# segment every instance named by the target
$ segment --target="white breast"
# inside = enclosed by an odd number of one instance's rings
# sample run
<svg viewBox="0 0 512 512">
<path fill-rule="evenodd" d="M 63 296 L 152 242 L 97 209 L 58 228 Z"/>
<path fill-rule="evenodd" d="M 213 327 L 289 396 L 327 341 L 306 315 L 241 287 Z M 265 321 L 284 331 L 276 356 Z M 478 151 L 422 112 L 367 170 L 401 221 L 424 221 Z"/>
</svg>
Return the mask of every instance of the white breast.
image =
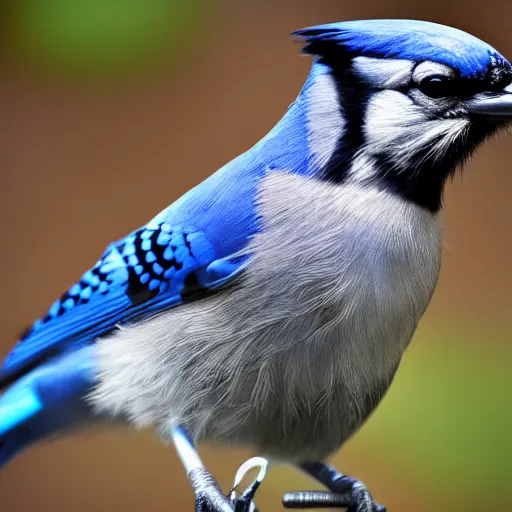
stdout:
<svg viewBox="0 0 512 512">
<path fill-rule="evenodd" d="M 339 186 L 276 171 L 262 180 L 259 193 L 259 210 L 264 228 L 249 243 L 250 265 L 237 285 L 208 299 L 175 308 L 140 325 L 121 330 L 116 336 L 98 343 L 101 383 L 93 399 L 98 408 L 126 414 L 138 425 L 155 424 L 168 431 L 169 424 L 186 423 L 195 437 L 249 444 L 272 455 L 288 458 L 319 458 L 333 451 L 357 429 L 377 404 L 390 383 L 400 359 L 434 291 L 440 264 L 440 218 L 387 192 L 356 185 Z"/>
<path fill-rule="evenodd" d="M 318 332 L 306 329 L 312 351 L 331 340 L 338 359 L 332 364 L 343 367 L 333 372 L 345 372 L 344 379 L 356 394 L 361 387 L 371 386 L 371 380 L 387 374 L 394 367 L 408 343 L 433 293 L 438 277 L 441 255 L 441 225 L 439 216 L 385 191 L 356 184 L 340 186 L 284 173 L 273 173 L 263 181 L 260 198 L 260 210 L 265 226 L 262 234 L 256 237 L 249 248 L 254 254 L 254 265 L 246 283 L 248 290 L 253 289 L 255 295 L 273 298 L 273 309 L 282 310 L 279 314 L 318 325 Z"/>
</svg>

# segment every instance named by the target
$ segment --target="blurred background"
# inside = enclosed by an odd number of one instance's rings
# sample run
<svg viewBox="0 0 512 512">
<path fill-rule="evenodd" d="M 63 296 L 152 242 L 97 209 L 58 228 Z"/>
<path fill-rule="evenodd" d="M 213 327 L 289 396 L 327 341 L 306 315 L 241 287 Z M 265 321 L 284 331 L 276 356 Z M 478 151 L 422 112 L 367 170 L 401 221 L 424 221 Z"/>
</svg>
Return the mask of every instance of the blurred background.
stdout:
<svg viewBox="0 0 512 512">
<path fill-rule="evenodd" d="M 314 24 L 357 18 L 401 17 L 425 19 L 457 26 L 485 39 L 511 58 L 510 13 L 502 0 L 464 0 L 417 2 L 397 0 L 354 2 L 335 0 L 123 0 L 13 0 L 0 3 L 0 154 L 3 236 L 0 267 L 3 286 L 0 355 L 6 354 L 20 332 L 97 259 L 108 243 L 138 227 L 191 187 L 264 136 L 296 97 L 311 65 L 288 36 L 291 30 Z M 512 406 L 512 138 L 505 135 L 486 144 L 471 162 L 463 179 L 457 176 L 446 197 L 444 262 L 437 292 L 388 394 L 365 428 L 335 457 L 335 464 L 345 472 L 363 479 L 376 497 L 393 512 L 512 510 L 510 425 Z M 39 446 L 21 455 L 0 474 L 1 509 L 7 511 L 192 510 L 193 496 L 173 449 L 162 446 L 151 433 L 111 432 L 82 435 Z M 257 497 L 262 512 L 279 511 L 282 492 L 318 487 L 289 467 L 272 470 Z M 228 490 L 236 468 L 250 453 L 205 447 L 201 450 L 208 467 Z"/>
</svg>

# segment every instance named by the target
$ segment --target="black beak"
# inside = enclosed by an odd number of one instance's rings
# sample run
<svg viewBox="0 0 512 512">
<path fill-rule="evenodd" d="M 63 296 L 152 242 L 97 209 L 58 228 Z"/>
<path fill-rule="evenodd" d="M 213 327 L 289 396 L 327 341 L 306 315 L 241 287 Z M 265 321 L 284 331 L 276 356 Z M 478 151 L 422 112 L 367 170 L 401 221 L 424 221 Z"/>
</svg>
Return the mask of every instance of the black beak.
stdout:
<svg viewBox="0 0 512 512">
<path fill-rule="evenodd" d="M 512 83 L 501 92 L 495 93 L 482 93 L 475 96 L 464 104 L 469 113 L 486 116 L 504 118 L 508 117 L 512 118 Z"/>
</svg>

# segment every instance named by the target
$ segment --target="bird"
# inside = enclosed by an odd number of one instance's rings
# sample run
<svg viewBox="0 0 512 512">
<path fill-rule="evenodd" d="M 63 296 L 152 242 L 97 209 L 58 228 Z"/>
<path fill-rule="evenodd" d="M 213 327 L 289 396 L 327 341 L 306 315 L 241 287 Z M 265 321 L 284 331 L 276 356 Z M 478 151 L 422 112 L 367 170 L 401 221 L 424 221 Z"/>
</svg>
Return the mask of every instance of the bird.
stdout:
<svg viewBox="0 0 512 512">
<path fill-rule="evenodd" d="M 383 511 L 362 482 L 339 472 L 327 462 L 363 425 L 385 395 L 436 287 L 441 263 L 443 194 L 447 182 L 483 142 L 512 123 L 512 65 L 491 45 L 462 30 L 426 21 L 399 19 L 344 20 L 291 32 L 312 61 L 308 77 L 295 100 L 270 132 L 252 147 L 198 184 L 143 226 L 109 245 L 99 260 L 22 335 L 0 368 L 0 467 L 33 444 L 91 426 L 151 428 L 166 442 L 180 432 L 195 446 L 204 440 L 222 445 L 247 446 L 277 462 L 294 464 L 345 498 L 349 512 Z"/>
</svg>

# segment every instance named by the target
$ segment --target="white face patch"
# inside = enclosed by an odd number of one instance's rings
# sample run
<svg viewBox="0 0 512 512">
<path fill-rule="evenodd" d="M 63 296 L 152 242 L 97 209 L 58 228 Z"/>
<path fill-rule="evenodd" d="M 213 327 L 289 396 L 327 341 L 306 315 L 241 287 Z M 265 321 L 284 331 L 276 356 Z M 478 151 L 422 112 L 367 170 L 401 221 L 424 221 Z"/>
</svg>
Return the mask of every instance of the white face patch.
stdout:
<svg viewBox="0 0 512 512">
<path fill-rule="evenodd" d="M 364 181 L 374 178 L 375 168 L 372 164 L 377 156 L 387 155 L 397 172 L 405 172 L 418 165 L 419 152 L 423 152 L 422 161 L 429 159 L 435 162 L 444 156 L 455 140 L 462 136 L 469 124 L 469 120 L 464 118 L 449 119 L 435 116 L 425 105 L 419 105 L 408 96 L 396 91 L 387 90 L 375 93 L 369 100 L 365 116 L 363 130 L 365 143 L 359 151 L 351 169 L 351 178 L 357 181 Z"/>
<path fill-rule="evenodd" d="M 308 134 L 309 146 L 314 158 L 314 163 L 320 167 L 325 166 L 335 151 L 338 141 L 342 137 L 345 127 L 345 120 L 342 114 L 341 108 L 342 102 L 339 98 L 338 91 L 334 79 L 331 75 L 326 74 L 318 76 L 311 88 L 306 100 L 307 104 Z"/>
<path fill-rule="evenodd" d="M 352 66 L 354 74 L 372 88 L 381 89 L 387 89 L 403 87 L 407 85 L 410 81 L 414 63 L 412 61 L 399 59 L 383 59 L 360 56 L 353 59 Z"/>
<path fill-rule="evenodd" d="M 385 157 L 387 170 L 399 173 L 414 172 L 426 164 L 435 165 L 448 155 L 454 144 L 468 132 L 470 121 L 459 107 L 460 100 L 455 96 L 438 97 L 428 94 L 428 89 L 420 85 L 423 80 L 433 77 L 455 78 L 455 71 L 448 66 L 436 62 L 428 61 L 417 63 L 409 60 L 376 58 L 361 56 L 352 59 L 351 71 L 359 82 L 355 90 L 356 100 L 352 98 L 352 108 L 357 101 L 357 90 L 366 101 L 361 102 L 363 142 L 354 155 L 350 155 L 348 178 L 359 182 L 373 180 L 378 172 L 377 163 Z M 318 77 L 311 88 L 306 101 L 308 116 L 309 143 L 317 165 L 323 167 L 328 163 L 338 145 L 338 141 L 345 135 L 348 115 L 344 109 L 344 82 L 338 88 L 334 76 L 327 74 Z"/>
</svg>

